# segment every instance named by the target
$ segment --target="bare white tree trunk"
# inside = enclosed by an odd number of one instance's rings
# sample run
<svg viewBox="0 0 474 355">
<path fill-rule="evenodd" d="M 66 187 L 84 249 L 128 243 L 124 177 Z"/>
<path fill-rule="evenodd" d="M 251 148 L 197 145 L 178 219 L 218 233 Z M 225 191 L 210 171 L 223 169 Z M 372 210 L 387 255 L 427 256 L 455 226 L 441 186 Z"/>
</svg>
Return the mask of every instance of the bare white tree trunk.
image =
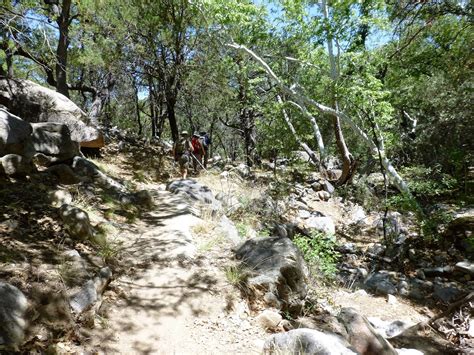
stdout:
<svg viewBox="0 0 474 355">
<path fill-rule="evenodd" d="M 293 135 L 296 141 L 309 156 L 311 160 L 315 165 L 319 165 L 320 161 L 314 152 L 307 144 L 303 142 L 297 133 L 285 109 L 282 106 L 282 109 L 283 117 L 286 123 Z M 279 104 L 283 105 L 283 101 L 280 95 L 277 95 L 277 100 Z"/>
<path fill-rule="evenodd" d="M 295 101 L 300 102 L 308 106 L 313 106 L 322 113 L 338 117 L 349 125 L 352 129 L 370 148 L 377 155 L 377 146 L 360 127 L 346 114 L 340 111 L 321 104 L 312 99 L 298 93 L 293 89 L 286 86 L 283 82 L 273 71 L 265 61 L 250 49 L 243 45 L 232 43 L 233 44 L 228 44 L 228 46 L 245 52 L 251 56 L 267 73 L 272 80 L 277 84 L 282 92 L 292 97 Z M 406 195 L 411 195 L 407 185 L 386 157 L 384 151 L 381 151 L 382 157 L 382 163 L 393 183 L 399 190 L 401 192 Z"/>
<path fill-rule="evenodd" d="M 324 164 L 326 157 L 326 150 L 324 144 L 323 138 L 316 120 L 314 116 L 310 114 L 308 110 L 303 106 L 293 101 L 286 101 L 289 103 L 293 105 L 299 109 L 310 121 L 312 126 L 315 138 L 317 142 L 320 155 L 320 162 L 324 165 L 326 164 Z"/>
</svg>

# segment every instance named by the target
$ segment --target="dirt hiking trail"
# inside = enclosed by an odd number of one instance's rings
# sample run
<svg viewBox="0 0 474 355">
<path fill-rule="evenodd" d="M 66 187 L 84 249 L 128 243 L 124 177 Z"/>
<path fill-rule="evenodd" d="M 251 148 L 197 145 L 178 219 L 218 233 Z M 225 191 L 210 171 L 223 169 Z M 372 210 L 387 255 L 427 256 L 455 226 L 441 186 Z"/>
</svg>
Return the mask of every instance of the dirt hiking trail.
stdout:
<svg viewBox="0 0 474 355">
<path fill-rule="evenodd" d="M 119 294 L 109 307 L 107 321 L 91 342 L 94 350 L 105 353 L 136 354 L 220 354 L 224 353 L 249 354 L 261 352 L 265 333 L 251 320 L 247 306 L 233 286 L 225 278 L 224 265 L 230 261 L 230 248 L 192 235 L 191 229 L 203 221 L 191 213 L 192 209 L 183 196 L 160 190 L 156 184 L 148 187 L 155 200 L 155 209 L 145 215 L 119 237 L 123 245 L 122 265 L 130 265 L 128 272 L 113 281 L 113 291 Z"/>
</svg>

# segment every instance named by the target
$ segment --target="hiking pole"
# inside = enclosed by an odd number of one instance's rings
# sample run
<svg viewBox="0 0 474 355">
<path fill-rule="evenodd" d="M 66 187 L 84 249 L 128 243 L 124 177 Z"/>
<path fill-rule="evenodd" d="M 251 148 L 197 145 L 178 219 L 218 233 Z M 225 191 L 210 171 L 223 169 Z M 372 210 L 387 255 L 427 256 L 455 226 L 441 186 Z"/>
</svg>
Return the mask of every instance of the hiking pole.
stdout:
<svg viewBox="0 0 474 355">
<path fill-rule="evenodd" d="M 190 153 L 190 154 L 194 159 L 200 166 L 204 171 L 208 172 L 208 171 L 195 156 L 193 153 Z"/>
</svg>

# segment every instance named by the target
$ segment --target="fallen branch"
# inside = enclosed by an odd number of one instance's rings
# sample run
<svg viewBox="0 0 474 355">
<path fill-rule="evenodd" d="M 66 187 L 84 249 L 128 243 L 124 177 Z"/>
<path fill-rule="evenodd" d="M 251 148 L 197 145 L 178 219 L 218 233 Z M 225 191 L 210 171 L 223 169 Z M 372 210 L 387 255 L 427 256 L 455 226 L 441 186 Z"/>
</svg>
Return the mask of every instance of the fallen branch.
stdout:
<svg viewBox="0 0 474 355">
<path fill-rule="evenodd" d="M 428 325 L 432 325 L 437 321 L 443 318 L 445 318 L 451 314 L 457 309 L 461 307 L 472 300 L 474 300 L 474 292 L 470 292 L 470 293 L 461 299 L 449 305 L 448 309 L 440 314 L 433 317 L 427 322 L 425 323 Z"/>
</svg>

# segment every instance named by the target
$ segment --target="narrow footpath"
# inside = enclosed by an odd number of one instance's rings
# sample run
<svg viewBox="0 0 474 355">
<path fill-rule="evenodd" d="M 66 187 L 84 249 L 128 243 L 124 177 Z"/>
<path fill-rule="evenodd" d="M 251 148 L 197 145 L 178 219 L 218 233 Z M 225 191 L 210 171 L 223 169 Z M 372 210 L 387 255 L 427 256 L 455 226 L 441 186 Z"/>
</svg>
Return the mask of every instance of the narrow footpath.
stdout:
<svg viewBox="0 0 474 355">
<path fill-rule="evenodd" d="M 92 345 L 96 351 L 108 353 L 133 354 L 220 354 L 224 353 L 241 354 L 260 353 L 265 337 L 263 330 L 253 323 L 246 305 L 235 288 L 229 284 L 225 276 L 224 267 L 231 256 L 230 247 L 223 243 L 214 243 L 194 237 L 191 232 L 192 227 L 204 222 L 192 214 L 191 209 L 184 197 L 161 190 L 156 185 L 147 187 L 154 196 L 155 209 L 147 213 L 128 230 L 119 237 L 124 246 L 122 264 L 131 266 L 126 275 L 112 281 L 111 288 L 120 294 L 110 306 L 105 326 L 98 333 Z"/>
</svg>

